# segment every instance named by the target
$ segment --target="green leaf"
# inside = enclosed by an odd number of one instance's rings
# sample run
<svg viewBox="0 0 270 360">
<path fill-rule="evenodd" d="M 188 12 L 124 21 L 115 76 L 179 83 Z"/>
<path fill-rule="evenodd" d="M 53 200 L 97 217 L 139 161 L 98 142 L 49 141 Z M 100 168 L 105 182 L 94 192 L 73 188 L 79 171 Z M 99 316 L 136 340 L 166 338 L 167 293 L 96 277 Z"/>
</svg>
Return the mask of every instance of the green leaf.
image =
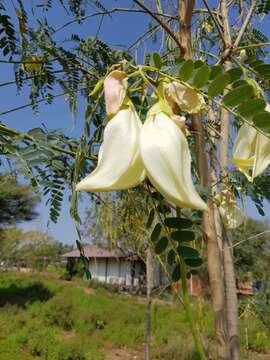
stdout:
<svg viewBox="0 0 270 360">
<path fill-rule="evenodd" d="M 173 282 L 176 282 L 180 280 L 181 275 L 180 264 L 177 264 L 174 268 L 174 269 L 172 273 L 172 278 Z"/>
<path fill-rule="evenodd" d="M 162 67 L 162 59 L 159 53 L 155 52 L 151 54 L 150 65 L 151 65 L 159 69 Z"/>
<path fill-rule="evenodd" d="M 171 233 L 171 238 L 176 241 L 181 242 L 186 242 L 193 241 L 195 238 L 195 233 L 191 231 L 179 230 Z"/>
<path fill-rule="evenodd" d="M 204 64 L 197 70 L 193 80 L 193 86 L 197 88 L 201 88 L 206 84 L 208 80 L 210 75 L 210 71 L 209 67 L 205 64 Z"/>
<path fill-rule="evenodd" d="M 270 129 L 270 113 L 266 111 L 264 111 L 258 114 L 253 117 L 253 123 L 258 127 L 261 129 L 269 131 Z"/>
<path fill-rule="evenodd" d="M 176 217 L 175 218 L 171 217 L 172 218 L 166 218 L 165 221 L 165 225 L 169 227 L 170 228 L 182 229 L 191 227 L 193 225 L 192 221 L 191 221 L 187 219 Z"/>
<path fill-rule="evenodd" d="M 185 258 L 191 259 L 195 259 L 199 257 L 199 252 L 195 249 L 191 247 L 185 246 L 181 246 L 177 248 L 177 251 L 179 255 Z"/>
<path fill-rule="evenodd" d="M 216 96 L 222 93 L 225 88 L 230 82 L 230 76 L 227 74 L 221 74 L 217 76 L 209 86 L 208 91 L 208 95 L 212 97 Z"/>
<path fill-rule="evenodd" d="M 243 85 L 247 85 L 248 83 L 247 81 L 243 79 L 239 79 L 232 83 L 232 87 L 233 89 Z"/>
<path fill-rule="evenodd" d="M 201 266 L 203 262 L 201 258 L 195 258 L 197 259 L 193 258 L 195 259 L 191 258 L 187 258 L 186 260 L 185 258 L 185 262 L 188 266 L 193 267 L 197 267 Z"/>
<path fill-rule="evenodd" d="M 243 74 L 243 70 L 239 67 L 235 68 L 233 68 L 227 71 L 226 74 L 228 74 L 230 77 L 230 82 L 233 82 L 239 79 L 240 79 Z"/>
<path fill-rule="evenodd" d="M 159 238 L 161 233 L 162 227 L 160 223 L 157 223 L 155 226 L 155 227 L 152 232 L 151 236 L 151 240 L 152 242 L 156 242 Z"/>
<path fill-rule="evenodd" d="M 270 78 L 270 64 L 262 64 L 255 66 L 254 69 L 263 76 L 268 78 L 269 76 Z"/>
<path fill-rule="evenodd" d="M 250 119 L 255 115 L 256 115 L 261 112 L 263 112 L 266 106 L 266 102 L 262 99 L 249 99 L 249 100 L 245 102 L 238 106 L 237 111 L 239 114 L 248 119 Z"/>
<path fill-rule="evenodd" d="M 166 238 L 165 236 L 161 238 L 156 244 L 155 248 L 155 252 L 156 254 L 160 254 L 165 251 L 168 245 L 168 241 L 167 236 Z"/>
<path fill-rule="evenodd" d="M 254 90 L 252 86 L 250 85 L 245 85 L 242 85 L 232 90 L 224 96 L 222 100 L 225 105 L 231 107 L 232 107 L 236 106 L 240 104 L 251 97 L 254 93 Z"/>
<path fill-rule="evenodd" d="M 218 76 L 218 75 L 222 73 L 223 69 L 222 66 L 218 65 L 215 65 L 211 67 L 211 69 L 209 79 L 212 80 Z"/>
<path fill-rule="evenodd" d="M 155 210 L 153 209 L 152 209 L 149 214 L 148 217 L 146 225 L 147 230 L 149 228 L 150 228 L 153 222 L 155 214 Z"/>
<path fill-rule="evenodd" d="M 175 262 L 176 254 L 174 250 L 172 248 L 168 253 L 167 258 L 168 264 L 172 266 Z"/>
<path fill-rule="evenodd" d="M 196 60 L 194 63 L 194 68 L 196 69 L 206 64 L 205 63 L 205 62 L 201 60 Z"/>
<path fill-rule="evenodd" d="M 194 69 L 194 64 L 192 60 L 186 60 L 181 67 L 179 71 L 179 78 L 183 81 L 187 81 L 191 76 Z"/>
</svg>

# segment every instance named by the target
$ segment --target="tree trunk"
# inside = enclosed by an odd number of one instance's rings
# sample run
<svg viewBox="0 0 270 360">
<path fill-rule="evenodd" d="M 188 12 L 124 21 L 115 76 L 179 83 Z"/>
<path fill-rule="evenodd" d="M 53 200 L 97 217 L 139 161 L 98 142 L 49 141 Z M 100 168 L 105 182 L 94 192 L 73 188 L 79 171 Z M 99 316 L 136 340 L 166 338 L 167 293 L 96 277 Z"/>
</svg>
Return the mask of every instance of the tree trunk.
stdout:
<svg viewBox="0 0 270 360">
<path fill-rule="evenodd" d="M 232 360 L 240 360 L 240 354 L 239 328 L 238 323 L 238 304 L 236 282 L 234 268 L 232 244 L 231 237 L 231 233 L 222 226 L 223 242 L 224 279 L 225 281 L 226 303 L 226 313 L 228 328 L 228 332 L 230 344 L 230 352 Z M 221 109 L 221 130 L 220 153 L 221 177 L 223 179 L 227 177 L 228 155 L 228 144 L 230 121 L 230 115 L 225 109 Z M 227 0 L 221 0 L 220 5 L 223 29 L 223 34 L 225 43 L 223 51 L 224 55 L 232 45 L 231 40 L 227 4 Z M 225 61 L 223 65 L 225 71 L 231 69 L 231 62 Z"/>
<path fill-rule="evenodd" d="M 228 339 L 227 328 L 225 294 L 223 274 L 223 265 L 219 249 L 215 223 L 214 205 L 212 197 L 210 195 L 208 202 L 209 211 L 204 213 L 203 223 L 206 236 L 207 247 L 208 267 L 209 281 L 211 292 L 211 297 L 215 322 L 215 329 L 217 344 L 217 350 L 219 359 L 228 360 L 230 359 Z M 209 177 L 207 151 L 204 136 L 204 130 L 201 116 L 192 116 L 192 125 L 195 139 L 196 153 L 196 158 L 200 180 L 200 183 L 204 186 L 211 186 L 211 182 Z M 191 25 L 192 13 L 195 1 L 179 0 L 179 15 L 180 27 L 179 36 L 182 47 L 186 49 L 182 55 L 187 59 L 192 57 L 191 38 Z"/>
<path fill-rule="evenodd" d="M 226 292 L 227 312 L 228 331 L 229 335 L 231 360 L 240 360 L 240 341 L 239 337 L 238 314 L 238 304 L 236 284 L 235 274 L 234 270 L 233 255 L 232 243 L 230 240 L 231 233 L 228 230 L 226 235 L 224 232 L 224 271 Z"/>
<path fill-rule="evenodd" d="M 151 246 L 148 246 L 147 252 L 146 265 L 147 296 L 146 305 L 146 339 L 145 356 L 145 360 L 150 360 L 151 358 L 151 292 L 152 290 L 153 272 L 152 255 Z"/>
</svg>

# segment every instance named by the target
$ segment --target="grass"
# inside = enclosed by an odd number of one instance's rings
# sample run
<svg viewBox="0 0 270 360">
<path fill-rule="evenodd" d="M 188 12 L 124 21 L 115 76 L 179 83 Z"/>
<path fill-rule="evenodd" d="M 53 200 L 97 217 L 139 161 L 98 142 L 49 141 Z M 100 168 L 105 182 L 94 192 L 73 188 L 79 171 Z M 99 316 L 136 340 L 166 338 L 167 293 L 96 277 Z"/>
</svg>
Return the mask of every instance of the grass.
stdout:
<svg viewBox="0 0 270 360">
<path fill-rule="evenodd" d="M 33 276 L 17 273 L 1 273 L 0 278 L 0 360 L 44 360 L 99 360 L 110 359 L 111 348 L 143 349 L 145 334 L 145 307 L 142 301 L 135 297 L 110 293 L 100 288 L 93 290 L 79 283 L 69 283 L 38 275 Z M 194 354 L 193 343 L 183 309 L 178 306 L 158 302 L 153 305 L 152 314 L 153 344 L 153 354 L 155 359 L 170 360 L 196 360 L 196 354 Z M 270 342 L 267 330 L 258 318 L 244 319 L 241 323 L 241 327 L 243 342 L 243 353 L 247 340 L 247 325 L 248 327 L 248 345 L 251 351 L 270 353 Z M 193 307 L 195 318 L 209 353 L 209 359 L 213 358 L 213 331 L 213 321 L 210 310 L 209 305 L 198 298 Z"/>
</svg>

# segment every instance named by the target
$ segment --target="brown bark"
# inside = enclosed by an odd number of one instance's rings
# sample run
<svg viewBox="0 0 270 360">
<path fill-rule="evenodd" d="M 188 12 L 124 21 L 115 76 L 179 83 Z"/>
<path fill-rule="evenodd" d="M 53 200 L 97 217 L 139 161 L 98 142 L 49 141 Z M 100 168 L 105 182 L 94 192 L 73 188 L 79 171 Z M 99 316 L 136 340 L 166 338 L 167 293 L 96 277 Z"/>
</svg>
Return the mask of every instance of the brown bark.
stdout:
<svg viewBox="0 0 270 360">
<path fill-rule="evenodd" d="M 215 224 L 214 203 L 210 195 L 208 202 L 209 211 L 204 213 L 204 230 L 206 234 L 207 247 L 208 267 L 209 280 L 211 292 L 211 296 L 215 322 L 215 329 L 217 344 L 217 350 L 219 359 L 230 359 L 228 344 L 227 327 L 226 317 L 225 308 L 226 310 L 223 271 L 223 266 L 220 254 Z M 206 146 L 204 136 L 204 127 L 200 116 L 193 116 L 192 120 L 192 124 L 195 140 L 197 166 L 201 184 L 204 186 L 211 186 Z M 185 51 L 182 55 L 186 58 L 192 58 L 191 37 L 191 28 L 192 10 L 196 1 L 179 0 L 180 41 Z"/>
<path fill-rule="evenodd" d="M 228 328 L 228 332 L 230 344 L 230 354 L 232 360 L 240 360 L 239 324 L 238 326 L 238 304 L 236 284 L 233 256 L 233 252 L 231 246 L 231 234 L 222 226 L 223 248 L 224 275 L 226 298 L 226 313 Z M 220 152 L 221 179 L 225 179 L 227 175 L 228 155 L 228 141 L 229 137 L 230 115 L 226 110 L 222 108 L 221 113 L 221 129 Z M 225 0 L 221 0 L 220 6 L 225 44 L 223 54 L 225 54 L 231 47 L 231 40 L 228 16 L 227 1 Z M 223 64 L 224 70 L 229 70 L 231 67 L 231 62 L 227 60 Z"/>
<path fill-rule="evenodd" d="M 145 360 L 150 360 L 151 358 L 151 298 L 153 275 L 152 277 L 153 272 L 152 255 L 151 247 L 149 245 L 147 250 L 146 267 L 146 273 L 147 289 L 146 310 L 146 337 L 145 356 Z"/>
</svg>

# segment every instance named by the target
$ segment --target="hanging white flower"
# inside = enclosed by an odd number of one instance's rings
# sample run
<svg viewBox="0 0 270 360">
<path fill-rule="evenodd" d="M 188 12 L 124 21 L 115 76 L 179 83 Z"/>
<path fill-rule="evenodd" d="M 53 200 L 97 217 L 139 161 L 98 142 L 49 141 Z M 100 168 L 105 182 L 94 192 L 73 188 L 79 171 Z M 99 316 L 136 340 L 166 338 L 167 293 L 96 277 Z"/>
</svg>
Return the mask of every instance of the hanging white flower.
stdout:
<svg viewBox="0 0 270 360">
<path fill-rule="evenodd" d="M 118 111 L 109 121 L 104 130 L 104 139 L 99 152 L 98 163 L 96 169 L 76 186 L 76 191 L 108 191 L 128 189 L 137 185 L 147 176 L 155 187 L 168 201 L 177 206 L 202 210 L 207 210 L 207 206 L 197 192 L 192 181 L 191 168 L 191 156 L 189 150 L 188 143 L 184 134 L 184 124 L 185 118 L 173 115 L 168 107 L 161 100 L 149 110 L 143 126 L 130 100 L 123 100 L 125 98 L 126 84 L 121 81 L 117 81 L 117 91 L 107 85 L 114 83 L 115 72 L 113 72 L 104 88 L 106 107 L 111 113 Z"/>
<path fill-rule="evenodd" d="M 185 136 L 181 130 L 169 116 L 163 112 L 159 104 L 155 104 L 150 110 L 141 131 L 140 142 L 140 152 L 146 169 L 147 175 L 154 186 L 168 201 L 180 207 L 197 209 L 202 210 L 207 210 L 207 206 L 195 189 L 192 179 L 191 170 L 191 157 L 187 141 Z"/>
<path fill-rule="evenodd" d="M 141 160 L 138 147 L 140 132 L 142 125 L 140 120 L 135 110 L 130 107 L 129 108 L 120 110 L 107 124 L 104 131 L 104 139 L 99 152 L 98 164 L 95 170 L 76 186 L 76 191 L 88 191 L 92 192 L 97 191 L 105 191 L 122 190 L 137 186 L 145 177 L 144 167 Z"/>
<path fill-rule="evenodd" d="M 245 174 L 249 181 L 253 181 L 255 177 L 256 177 L 263 173 L 266 169 L 270 163 L 270 139 L 265 135 L 259 132 L 255 128 L 245 123 L 241 126 L 233 147 L 233 157 L 231 160 L 239 169 L 239 170 Z M 269 106 L 267 103 L 265 110 L 269 112 Z"/>
</svg>

